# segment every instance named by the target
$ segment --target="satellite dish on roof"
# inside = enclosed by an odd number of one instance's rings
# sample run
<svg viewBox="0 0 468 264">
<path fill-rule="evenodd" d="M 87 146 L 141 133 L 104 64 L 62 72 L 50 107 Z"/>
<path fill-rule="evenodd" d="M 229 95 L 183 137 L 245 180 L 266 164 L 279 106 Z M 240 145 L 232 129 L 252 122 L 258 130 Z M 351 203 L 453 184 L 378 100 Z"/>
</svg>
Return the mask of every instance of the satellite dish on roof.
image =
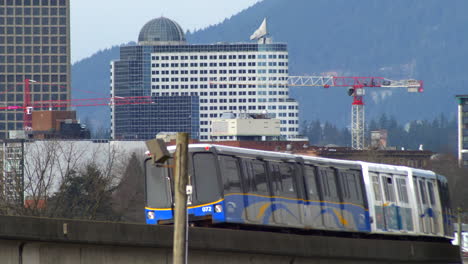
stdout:
<svg viewBox="0 0 468 264">
<path fill-rule="evenodd" d="M 265 17 L 262 23 L 258 29 L 250 36 L 250 40 L 254 40 L 262 38 L 268 35 L 267 26 L 267 22 Z"/>
</svg>

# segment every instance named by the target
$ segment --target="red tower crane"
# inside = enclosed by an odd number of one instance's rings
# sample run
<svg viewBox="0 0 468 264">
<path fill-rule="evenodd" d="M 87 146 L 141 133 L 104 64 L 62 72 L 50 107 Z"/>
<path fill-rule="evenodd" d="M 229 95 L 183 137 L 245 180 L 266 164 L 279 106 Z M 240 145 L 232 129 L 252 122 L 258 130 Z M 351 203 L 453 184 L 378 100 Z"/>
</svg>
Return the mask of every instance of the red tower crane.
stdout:
<svg viewBox="0 0 468 264">
<path fill-rule="evenodd" d="M 365 127 L 364 102 L 363 98 L 365 94 L 364 88 L 406 88 L 408 92 L 423 92 L 423 81 L 411 79 L 403 80 L 392 80 L 381 77 L 348 77 L 326 76 L 290 76 L 288 77 L 272 77 L 266 80 L 255 77 L 237 77 L 221 78 L 217 79 L 216 77 L 210 78 L 210 83 L 219 84 L 258 85 L 269 85 L 293 87 L 296 86 L 320 86 L 325 88 L 329 88 L 333 86 L 338 87 L 349 87 L 348 94 L 353 97 L 351 123 L 352 149 L 364 149 L 365 145 Z"/>
<path fill-rule="evenodd" d="M 0 107 L 0 110 L 23 110 L 23 128 L 26 132 L 32 130 L 32 113 L 33 109 L 50 109 L 74 107 L 89 106 L 129 105 L 134 104 L 149 104 L 154 103 L 151 96 L 123 97 L 94 98 L 86 99 L 53 100 L 37 101 L 32 102 L 31 97 L 30 88 L 32 83 L 44 84 L 46 83 L 41 83 L 28 79 L 24 79 L 24 100 L 23 105 L 11 106 L 6 106 Z M 53 83 L 48 85 L 54 85 Z"/>
</svg>

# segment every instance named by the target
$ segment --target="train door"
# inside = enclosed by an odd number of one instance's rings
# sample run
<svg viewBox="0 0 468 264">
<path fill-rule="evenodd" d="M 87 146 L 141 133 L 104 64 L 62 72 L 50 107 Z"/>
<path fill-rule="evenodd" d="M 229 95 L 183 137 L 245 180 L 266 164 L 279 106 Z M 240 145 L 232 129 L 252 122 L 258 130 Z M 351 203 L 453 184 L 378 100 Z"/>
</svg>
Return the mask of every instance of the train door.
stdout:
<svg viewBox="0 0 468 264">
<path fill-rule="evenodd" d="M 409 232 L 414 232 L 413 215 L 413 210 L 410 205 L 408 193 L 408 185 L 407 178 L 403 175 L 394 175 L 394 179 L 396 184 L 397 193 L 398 211 L 398 217 L 401 224 L 401 230 Z"/>
<path fill-rule="evenodd" d="M 422 178 L 416 178 L 414 179 L 415 183 L 415 189 L 417 189 L 417 194 L 416 192 L 418 203 L 418 216 L 420 223 L 420 231 L 424 233 L 430 233 L 432 229 L 430 217 L 427 217 L 429 212 L 430 212 L 430 208 L 428 204 L 428 197 L 426 185 L 425 180 Z"/>
<path fill-rule="evenodd" d="M 306 194 L 306 201 L 304 205 L 304 224 L 306 228 L 323 228 L 323 222 L 321 214 L 322 210 L 318 189 L 316 177 L 316 167 L 309 165 L 304 165 L 303 173 L 304 177 Z"/>
<path fill-rule="evenodd" d="M 443 176 L 438 175 L 439 196 L 441 201 L 441 210 L 443 225 L 442 224 L 443 230 L 443 234 L 448 237 L 452 237 L 453 235 L 453 227 L 452 216 L 448 186 L 447 182 Z"/>
<path fill-rule="evenodd" d="M 369 174 L 372 184 L 372 191 L 374 195 L 373 197 L 374 199 L 374 203 L 375 221 L 376 229 L 381 230 L 385 230 L 386 228 L 385 218 L 384 213 L 384 204 L 382 194 L 382 190 L 381 181 L 378 173 L 374 172 L 369 172 Z"/>
<path fill-rule="evenodd" d="M 240 169 L 239 160 L 236 158 L 231 156 L 219 155 L 220 166 L 223 185 L 225 212 L 226 221 L 233 222 L 242 223 L 244 215 L 244 196 L 242 192 L 240 176 Z"/>
<path fill-rule="evenodd" d="M 322 199 L 321 203 L 322 211 L 322 217 L 324 225 L 328 228 L 333 229 L 343 229 L 345 224 L 342 214 L 341 207 L 341 203 L 340 199 L 338 195 L 338 191 L 335 174 L 335 170 L 331 168 L 327 167 L 319 167 L 318 169 L 320 188 Z"/>
<path fill-rule="evenodd" d="M 338 169 L 338 179 L 342 201 L 341 205 L 342 215 L 344 222 L 344 227 L 349 230 L 358 231 L 368 231 L 369 229 L 367 223 L 367 213 L 365 209 L 363 194 L 362 190 L 361 173 L 359 170 L 347 169 Z"/>
<path fill-rule="evenodd" d="M 435 181 L 431 179 L 427 179 L 426 181 L 427 185 L 428 199 L 429 210 L 427 213 L 431 223 L 431 228 L 430 232 L 433 234 L 438 234 L 440 229 L 439 225 L 441 221 L 439 221 L 441 213 L 439 209 L 440 207 L 438 199 L 436 199 L 436 194 Z"/>
<path fill-rule="evenodd" d="M 398 218 L 398 206 L 395 193 L 395 185 L 394 180 L 391 174 L 381 173 L 380 178 L 382 184 L 383 192 L 383 209 L 385 224 L 385 229 L 390 230 L 400 230 L 400 224 Z"/>
<path fill-rule="evenodd" d="M 283 162 L 269 162 L 269 173 L 273 195 L 272 198 L 272 209 L 273 219 L 278 225 L 287 226 L 301 226 L 302 218 L 301 220 L 302 211 L 302 207 L 299 201 L 299 192 L 296 181 L 296 172 L 294 164 Z"/>
<path fill-rule="evenodd" d="M 272 206 L 271 195 L 265 162 L 260 160 L 247 159 L 243 159 L 242 163 L 244 175 L 243 182 L 245 196 L 244 201 L 247 222 L 259 224 L 272 224 L 271 218 L 272 212 Z"/>
</svg>

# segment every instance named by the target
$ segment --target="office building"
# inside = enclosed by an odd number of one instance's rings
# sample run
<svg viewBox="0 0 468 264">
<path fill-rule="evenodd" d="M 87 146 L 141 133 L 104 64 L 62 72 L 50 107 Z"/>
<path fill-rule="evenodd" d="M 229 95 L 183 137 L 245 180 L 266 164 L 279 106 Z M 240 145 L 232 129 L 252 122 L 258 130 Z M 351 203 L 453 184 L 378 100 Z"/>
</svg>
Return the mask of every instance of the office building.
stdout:
<svg viewBox="0 0 468 264">
<path fill-rule="evenodd" d="M 149 104 L 112 106 L 112 110 L 111 131 L 113 139 L 122 140 L 146 140 L 154 138 L 158 133 L 165 132 L 185 132 L 190 134 L 191 138 L 198 139 L 199 123 L 199 96 L 173 96 L 171 97 L 152 97 L 153 104 Z M 118 84 L 121 82 L 114 82 Z"/>
<path fill-rule="evenodd" d="M 111 94 L 116 97 L 137 96 L 153 96 L 157 98 L 184 96 L 199 96 L 199 139 L 203 141 L 219 139 L 211 133 L 211 120 L 220 118 L 223 113 L 230 112 L 237 114 L 246 113 L 267 115 L 280 120 L 280 132 L 282 137 L 289 140 L 298 139 L 298 103 L 290 97 L 287 84 L 288 70 L 288 53 L 286 44 L 272 42 L 261 34 L 259 41 L 254 43 L 223 43 L 191 45 L 187 43 L 182 28 L 175 22 L 167 18 L 162 17 L 151 20 L 140 31 L 137 45 L 120 47 L 120 60 L 111 63 Z M 112 113 L 112 133 L 114 137 L 119 134 L 122 123 L 130 122 L 132 118 L 121 120 L 113 108 Z M 234 136 L 228 136 L 226 140 L 234 140 Z M 151 122 L 159 122 L 156 118 Z"/>
<path fill-rule="evenodd" d="M 458 158 L 460 166 L 468 167 L 468 95 L 457 95 L 458 103 Z"/>
<path fill-rule="evenodd" d="M 55 100 L 66 100 L 70 98 L 70 39 L 69 0 L 0 0 L 0 106 L 23 106 L 25 98 L 24 89 L 24 79 L 35 80 L 31 84 L 31 92 L 30 97 L 32 101 Z M 0 138 L 8 138 L 8 131 L 23 130 L 23 109 L 15 110 L 0 110 Z M 53 110 L 67 110 L 63 108 Z"/>
</svg>

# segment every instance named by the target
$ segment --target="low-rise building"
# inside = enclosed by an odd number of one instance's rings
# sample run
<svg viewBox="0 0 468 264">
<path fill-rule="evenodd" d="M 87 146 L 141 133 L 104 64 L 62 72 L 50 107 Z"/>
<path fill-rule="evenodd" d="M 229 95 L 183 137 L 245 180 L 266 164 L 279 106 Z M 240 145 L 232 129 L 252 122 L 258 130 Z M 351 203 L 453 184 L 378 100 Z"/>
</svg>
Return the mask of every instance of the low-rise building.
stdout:
<svg viewBox="0 0 468 264">
<path fill-rule="evenodd" d="M 213 141 L 224 141 L 231 140 L 235 141 L 238 140 L 242 141 L 246 140 L 265 141 L 278 140 L 280 137 L 280 120 L 270 118 L 265 114 L 256 114 L 242 113 L 238 114 L 232 113 L 223 113 L 220 118 L 214 119 L 211 120 L 211 137 Z"/>
<path fill-rule="evenodd" d="M 457 95 L 458 103 L 458 155 L 459 165 L 462 166 L 468 167 L 468 95 Z"/>
</svg>

